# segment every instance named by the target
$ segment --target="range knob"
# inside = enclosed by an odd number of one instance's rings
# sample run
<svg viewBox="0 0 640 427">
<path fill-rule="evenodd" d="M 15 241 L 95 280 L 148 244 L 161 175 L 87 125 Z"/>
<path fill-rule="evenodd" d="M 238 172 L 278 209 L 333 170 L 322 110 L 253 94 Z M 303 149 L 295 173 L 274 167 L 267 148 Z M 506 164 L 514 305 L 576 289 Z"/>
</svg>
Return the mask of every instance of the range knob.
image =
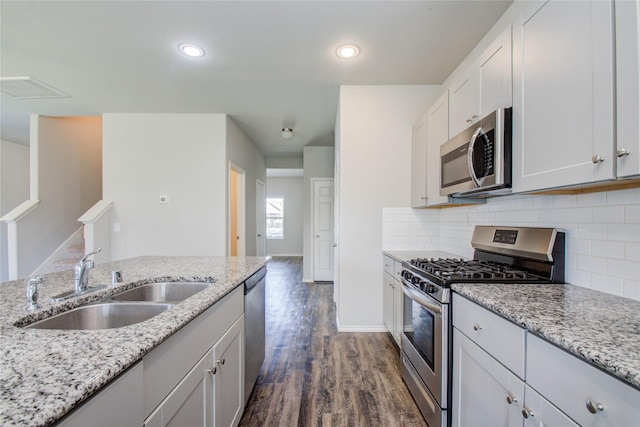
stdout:
<svg viewBox="0 0 640 427">
<path fill-rule="evenodd" d="M 432 284 L 427 284 L 425 291 L 428 293 L 435 293 L 436 290 L 434 285 Z"/>
</svg>

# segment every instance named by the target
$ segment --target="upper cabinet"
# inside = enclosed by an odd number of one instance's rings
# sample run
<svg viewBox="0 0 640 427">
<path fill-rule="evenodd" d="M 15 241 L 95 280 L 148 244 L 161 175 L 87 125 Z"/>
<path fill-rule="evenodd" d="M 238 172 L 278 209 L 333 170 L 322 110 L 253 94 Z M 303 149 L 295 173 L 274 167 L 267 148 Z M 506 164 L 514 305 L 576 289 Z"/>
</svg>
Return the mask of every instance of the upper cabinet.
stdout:
<svg viewBox="0 0 640 427">
<path fill-rule="evenodd" d="M 563 1 L 531 2 L 514 28 L 513 45 L 513 191 L 530 191 L 611 179 L 615 178 L 614 122 L 613 4 L 608 1 L 572 2 Z"/>
<path fill-rule="evenodd" d="M 446 204 L 450 202 L 448 196 L 440 196 L 440 146 L 448 140 L 449 135 L 448 131 L 449 125 L 448 94 L 445 92 L 432 106 L 427 112 L 427 171 L 429 171 L 428 178 L 426 183 L 427 189 L 427 193 L 426 206 L 434 206 Z"/>
<path fill-rule="evenodd" d="M 422 116 L 419 122 L 415 124 L 412 130 L 412 142 L 411 195 L 411 207 L 417 208 L 426 206 L 427 198 L 427 156 L 427 123 L 426 116 Z"/>
<path fill-rule="evenodd" d="M 511 107 L 512 97 L 511 49 L 512 43 L 511 27 L 509 27 L 487 48 L 473 65 L 456 81 L 449 87 L 449 135 L 454 136 L 497 108 L 502 107 Z"/>
<path fill-rule="evenodd" d="M 617 1 L 615 7 L 615 11 L 617 54 L 616 58 L 617 116 L 617 144 L 616 149 L 618 177 L 628 177 L 640 174 L 640 80 L 640 1 Z"/>
</svg>

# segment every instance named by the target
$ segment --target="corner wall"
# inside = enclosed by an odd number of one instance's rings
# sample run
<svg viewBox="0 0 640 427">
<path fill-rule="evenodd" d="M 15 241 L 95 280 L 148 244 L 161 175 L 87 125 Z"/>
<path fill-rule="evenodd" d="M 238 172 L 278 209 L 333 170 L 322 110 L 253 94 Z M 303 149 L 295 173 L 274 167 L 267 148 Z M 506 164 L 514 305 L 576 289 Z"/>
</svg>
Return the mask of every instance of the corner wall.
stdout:
<svg viewBox="0 0 640 427">
<path fill-rule="evenodd" d="M 336 286 L 339 295 L 335 295 L 339 331 L 384 331 L 382 311 L 382 288 L 379 281 L 382 276 L 382 207 L 405 206 L 410 205 L 410 195 L 411 135 L 412 126 L 435 100 L 442 89 L 436 85 L 402 86 L 342 86 L 340 90 L 339 111 L 336 147 L 339 147 L 338 185 L 339 227 L 338 246 L 339 269 Z"/>
</svg>

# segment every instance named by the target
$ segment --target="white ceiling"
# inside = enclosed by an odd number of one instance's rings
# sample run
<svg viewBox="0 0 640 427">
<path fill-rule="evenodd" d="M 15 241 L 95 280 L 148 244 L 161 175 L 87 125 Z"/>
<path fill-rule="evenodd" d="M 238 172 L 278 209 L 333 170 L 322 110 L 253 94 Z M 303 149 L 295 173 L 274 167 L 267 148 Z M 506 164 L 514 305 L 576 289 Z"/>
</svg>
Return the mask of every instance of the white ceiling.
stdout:
<svg viewBox="0 0 640 427">
<path fill-rule="evenodd" d="M 142 112 L 227 113 L 268 157 L 300 157 L 304 145 L 332 145 L 339 85 L 440 84 L 464 58 L 507 8 L 512 1 L 105 1 L 2 1 L 0 5 L 0 77 L 30 76 L 68 94 L 70 98 L 31 100 L 13 98 L 2 93 L 0 100 L 1 139 L 28 144 L 28 115 L 32 113 L 55 116 L 90 115 L 113 112 Z M 192 42 L 204 47 L 205 58 L 192 59 L 182 56 L 176 48 L 180 42 Z M 355 43 L 361 47 L 361 55 L 351 60 L 338 59 L 335 54 L 336 47 L 345 43 Z M 295 136 L 288 141 L 281 137 L 281 127 L 293 127 Z"/>
</svg>

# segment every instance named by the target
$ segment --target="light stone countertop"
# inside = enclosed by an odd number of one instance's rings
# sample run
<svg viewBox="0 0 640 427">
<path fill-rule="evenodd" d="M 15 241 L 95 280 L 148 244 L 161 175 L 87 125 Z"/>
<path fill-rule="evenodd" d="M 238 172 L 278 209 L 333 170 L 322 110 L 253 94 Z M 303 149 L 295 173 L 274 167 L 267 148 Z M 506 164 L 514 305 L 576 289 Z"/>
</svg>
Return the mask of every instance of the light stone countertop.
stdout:
<svg viewBox="0 0 640 427">
<path fill-rule="evenodd" d="M 90 285 L 111 283 L 111 271 L 118 270 L 122 272 L 124 282 L 114 287 L 60 303 L 51 303 L 51 296 L 73 289 L 73 270 L 45 275 L 45 281 L 39 287 L 41 309 L 30 313 L 26 313 L 25 280 L 0 283 L 0 426 L 44 426 L 52 424 L 121 373 L 170 336 L 227 294 L 269 261 L 267 257 L 140 257 L 99 265 L 90 271 Z M 176 305 L 169 310 L 144 322 L 116 329 L 96 330 L 59 330 L 25 329 L 21 326 L 86 303 L 93 302 L 138 285 L 163 281 L 212 281 L 212 286 Z"/>
<path fill-rule="evenodd" d="M 499 315 L 515 323 L 583 360 L 591 363 L 630 385 L 640 390 L 640 302 L 569 284 L 454 284 L 451 288 L 458 293 Z"/>
</svg>

